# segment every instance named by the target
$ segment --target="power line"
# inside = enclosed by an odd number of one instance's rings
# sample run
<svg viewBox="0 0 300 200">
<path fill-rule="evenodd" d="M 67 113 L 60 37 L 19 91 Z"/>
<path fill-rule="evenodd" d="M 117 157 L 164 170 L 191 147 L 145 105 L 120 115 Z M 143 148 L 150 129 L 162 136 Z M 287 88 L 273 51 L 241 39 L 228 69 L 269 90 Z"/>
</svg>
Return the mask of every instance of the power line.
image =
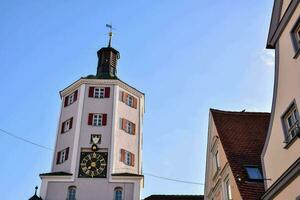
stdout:
<svg viewBox="0 0 300 200">
<path fill-rule="evenodd" d="M 3 133 L 7 135 L 15 138 L 24 142 L 28 143 L 32 145 L 34 145 L 41 148 L 53 151 L 54 150 L 49 147 L 42 145 L 36 143 L 26 139 L 22 137 L 16 135 L 10 132 L 6 131 L 2 129 L 0 129 L 0 133 Z"/>
<path fill-rule="evenodd" d="M 48 150 L 53 151 L 53 149 L 49 147 L 36 143 L 22 137 L 16 135 L 12 133 L 7 131 L 0 128 L 0 133 L 5 134 L 12 137 L 24 142 L 28 143 L 35 146 Z M 204 185 L 203 183 L 190 181 L 176 179 L 174 178 L 165 177 L 156 175 L 151 173 L 144 172 L 143 174 L 147 176 L 148 176 L 152 177 L 169 181 L 178 182 L 187 184 L 200 185 Z"/>
<path fill-rule="evenodd" d="M 170 181 L 183 183 L 188 184 L 200 185 L 204 185 L 204 183 L 196 182 L 182 180 L 171 178 L 166 177 L 158 176 L 157 175 L 145 172 L 142 174 L 149 176 L 154 177 L 156 178 Z"/>
</svg>

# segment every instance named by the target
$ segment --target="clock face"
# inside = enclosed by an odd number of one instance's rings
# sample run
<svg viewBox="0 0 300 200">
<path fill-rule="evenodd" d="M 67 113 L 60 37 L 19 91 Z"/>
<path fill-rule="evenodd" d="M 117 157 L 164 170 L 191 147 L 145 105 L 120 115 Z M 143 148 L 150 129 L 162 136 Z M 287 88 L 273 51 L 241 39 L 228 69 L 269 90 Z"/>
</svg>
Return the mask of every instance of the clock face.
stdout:
<svg viewBox="0 0 300 200">
<path fill-rule="evenodd" d="M 79 177 L 82 178 L 106 178 L 107 166 L 107 153 L 105 152 L 81 152 L 81 156 L 79 168 Z"/>
</svg>

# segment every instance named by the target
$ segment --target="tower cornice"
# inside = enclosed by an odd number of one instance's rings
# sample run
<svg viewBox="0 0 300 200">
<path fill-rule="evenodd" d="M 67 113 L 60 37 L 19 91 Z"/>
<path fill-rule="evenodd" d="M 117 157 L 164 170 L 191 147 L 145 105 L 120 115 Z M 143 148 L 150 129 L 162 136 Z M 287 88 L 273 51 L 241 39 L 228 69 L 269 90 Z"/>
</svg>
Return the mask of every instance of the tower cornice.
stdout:
<svg viewBox="0 0 300 200">
<path fill-rule="evenodd" d="M 142 92 L 131 86 L 119 79 L 93 79 L 81 78 L 79 79 L 64 89 L 59 92 L 61 98 L 71 93 L 82 84 L 93 84 L 98 85 L 96 84 L 107 85 L 117 85 L 126 90 L 130 92 L 140 98 L 144 98 L 145 95 Z"/>
</svg>

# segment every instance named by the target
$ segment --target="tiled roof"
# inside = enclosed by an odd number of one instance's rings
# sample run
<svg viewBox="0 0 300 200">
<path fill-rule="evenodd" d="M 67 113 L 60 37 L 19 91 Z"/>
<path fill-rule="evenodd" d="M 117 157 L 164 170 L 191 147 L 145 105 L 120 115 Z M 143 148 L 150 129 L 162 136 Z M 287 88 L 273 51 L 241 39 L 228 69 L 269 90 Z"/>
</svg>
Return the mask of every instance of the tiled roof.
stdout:
<svg viewBox="0 0 300 200">
<path fill-rule="evenodd" d="M 245 165 L 253 165 L 258 166 L 261 170 L 261 153 L 265 142 L 269 124 L 270 117 L 270 113 L 244 112 L 230 112 L 211 109 L 212 116 L 218 132 L 221 143 L 234 176 L 235 177 L 240 176 L 241 181 L 236 180 L 239 191 L 243 199 L 252 200 L 258 200 L 264 192 L 264 186 L 262 182 L 253 182 L 247 181 L 247 173 L 245 170 Z"/>
<path fill-rule="evenodd" d="M 204 196 L 202 195 L 152 195 L 148 197 L 143 200 L 204 200 Z"/>
</svg>

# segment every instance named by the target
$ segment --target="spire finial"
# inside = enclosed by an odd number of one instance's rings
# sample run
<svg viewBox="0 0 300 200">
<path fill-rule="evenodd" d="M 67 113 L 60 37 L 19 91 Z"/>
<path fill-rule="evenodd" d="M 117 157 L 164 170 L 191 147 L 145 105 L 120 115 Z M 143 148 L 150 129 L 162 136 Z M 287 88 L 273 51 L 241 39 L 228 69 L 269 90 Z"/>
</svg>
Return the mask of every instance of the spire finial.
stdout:
<svg viewBox="0 0 300 200">
<path fill-rule="evenodd" d="M 35 189 L 35 196 L 37 194 L 38 186 L 36 186 Z"/>
<path fill-rule="evenodd" d="M 109 34 L 108 32 L 109 38 L 108 48 L 109 47 L 111 47 L 113 33 L 112 30 L 114 29 L 112 25 L 112 23 L 108 24 L 106 24 L 106 27 L 109 28 Z"/>
</svg>

